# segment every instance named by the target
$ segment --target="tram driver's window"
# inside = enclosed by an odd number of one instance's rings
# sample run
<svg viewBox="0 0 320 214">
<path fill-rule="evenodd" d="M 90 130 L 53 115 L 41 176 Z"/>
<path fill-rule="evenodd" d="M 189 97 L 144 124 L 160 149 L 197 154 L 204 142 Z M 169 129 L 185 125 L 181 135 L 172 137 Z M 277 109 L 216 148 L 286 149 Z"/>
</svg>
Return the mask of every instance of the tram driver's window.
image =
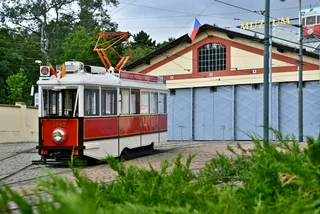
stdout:
<svg viewBox="0 0 320 214">
<path fill-rule="evenodd" d="M 84 115 L 87 116 L 98 116 L 99 114 L 99 90 L 97 89 L 85 89 L 84 94 L 85 94 L 84 99 L 85 97 L 84 103 L 85 107 L 84 108 Z"/>
<path fill-rule="evenodd" d="M 161 93 L 160 96 L 160 101 L 159 99 L 160 105 L 159 105 L 160 107 L 160 114 L 164 114 L 167 113 L 167 94 Z"/>
<path fill-rule="evenodd" d="M 131 89 L 131 94 L 130 99 L 131 103 L 130 108 L 130 113 L 133 114 L 140 114 L 140 90 L 138 89 Z"/>
<path fill-rule="evenodd" d="M 147 92 L 142 91 L 141 94 L 140 106 L 141 114 L 148 114 L 149 112 L 149 93 Z"/>
<path fill-rule="evenodd" d="M 116 101 L 117 90 L 115 89 L 109 88 L 111 89 L 102 89 L 101 92 L 101 114 L 104 115 L 115 115 L 117 114 L 117 110 Z"/>
<path fill-rule="evenodd" d="M 121 114 L 129 114 L 129 89 L 121 89 Z"/>
</svg>

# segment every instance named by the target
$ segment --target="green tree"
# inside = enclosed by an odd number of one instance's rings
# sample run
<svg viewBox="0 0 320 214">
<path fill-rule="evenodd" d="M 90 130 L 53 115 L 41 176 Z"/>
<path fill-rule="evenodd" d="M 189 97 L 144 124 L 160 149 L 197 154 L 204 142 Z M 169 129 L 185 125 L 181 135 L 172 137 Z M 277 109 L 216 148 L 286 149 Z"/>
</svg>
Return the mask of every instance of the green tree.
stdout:
<svg viewBox="0 0 320 214">
<path fill-rule="evenodd" d="M 41 59 L 42 55 L 39 49 L 39 36 L 35 33 L 30 34 L 24 30 L 18 29 L 13 30 L 4 28 L 0 28 L 0 103 L 9 103 L 8 97 L 7 84 L 6 79 L 11 75 L 18 73 L 20 69 L 24 70 L 26 75 L 30 82 L 35 83 L 38 78 L 39 72 L 38 65 L 34 63 L 36 59 Z"/>
<path fill-rule="evenodd" d="M 76 27 L 101 26 L 103 30 L 111 30 L 116 28 L 116 24 L 111 22 L 106 9 L 107 6 L 116 6 L 118 2 L 115 0 L 31 0 L 27 1 L 13 0 L 3 0 L 0 12 L 0 17 L 3 24 L 11 23 L 20 26 L 22 26 L 32 32 L 37 32 L 40 34 L 41 50 L 46 57 L 47 64 L 51 58 L 55 59 L 56 55 L 51 54 L 53 53 L 58 55 L 62 54 L 60 47 L 65 36 Z M 48 46 L 51 42 L 55 45 Z M 49 47 L 54 50 L 50 52 Z M 27 23 L 24 25 L 20 23 Z M 81 8 L 79 12 L 78 8 Z"/>
<path fill-rule="evenodd" d="M 168 44 L 169 43 L 173 42 L 175 39 L 176 38 L 170 37 L 169 36 L 168 40 L 163 41 L 162 43 L 158 43 L 157 45 L 157 49 L 158 48 L 162 47 Z"/>
<path fill-rule="evenodd" d="M 63 55 L 61 63 L 65 61 L 69 61 L 74 60 L 80 61 L 88 65 L 98 65 L 103 66 L 103 65 L 98 55 L 93 49 L 97 40 L 98 36 L 99 29 L 95 29 L 97 30 L 88 34 L 85 28 L 81 28 L 81 29 L 73 31 L 74 32 L 69 33 L 63 44 Z"/>
<path fill-rule="evenodd" d="M 8 98 L 10 104 L 14 104 L 17 101 L 22 101 L 28 103 L 26 104 L 30 104 L 30 91 L 31 85 L 26 76 L 23 69 L 20 69 L 19 72 L 8 77 L 6 81 L 7 84 Z"/>
<path fill-rule="evenodd" d="M 132 58 L 128 60 L 127 64 L 129 64 L 141 58 L 154 51 L 153 49 L 147 47 L 139 46 L 138 47 L 132 48 L 131 53 L 132 51 Z M 126 55 L 127 51 L 127 49 L 125 52 Z"/>
<path fill-rule="evenodd" d="M 80 9 L 78 16 L 79 21 L 76 25 L 81 28 L 82 27 L 84 27 L 87 31 L 88 32 L 92 32 L 97 27 L 95 26 L 99 26 L 102 31 L 115 31 L 117 28 L 117 24 L 113 22 L 111 22 L 110 16 L 107 14 L 105 9 L 108 5 L 112 5 L 116 6 L 118 4 L 117 0 L 103 0 L 105 1 L 99 0 L 78 0 L 78 2 Z"/>
<path fill-rule="evenodd" d="M 138 47 L 142 47 L 151 48 L 151 49 L 156 47 L 156 41 L 149 37 L 151 36 L 146 33 L 147 32 L 141 31 L 138 33 L 133 35 L 133 39 L 132 46 L 134 48 Z"/>
</svg>

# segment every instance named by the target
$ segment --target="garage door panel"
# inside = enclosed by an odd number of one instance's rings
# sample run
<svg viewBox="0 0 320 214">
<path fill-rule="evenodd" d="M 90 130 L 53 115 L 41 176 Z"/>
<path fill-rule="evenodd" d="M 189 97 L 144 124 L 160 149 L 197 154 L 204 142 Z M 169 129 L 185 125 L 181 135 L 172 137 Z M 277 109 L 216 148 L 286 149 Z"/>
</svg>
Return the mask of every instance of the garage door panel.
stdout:
<svg viewBox="0 0 320 214">
<path fill-rule="evenodd" d="M 261 126 L 263 125 L 263 96 L 262 83 L 255 88 L 250 85 L 240 85 L 236 86 L 235 105 L 235 124 L 236 132 L 235 140 L 250 140 L 246 133 L 254 133 L 262 137 L 263 130 Z"/>
<path fill-rule="evenodd" d="M 214 140 L 231 140 L 233 131 L 232 122 L 233 111 L 232 106 L 232 95 L 233 91 L 231 86 L 227 87 L 218 87 L 216 92 L 214 94 L 214 128 Z"/>
<path fill-rule="evenodd" d="M 168 128 L 169 126 L 168 135 L 168 140 L 190 140 L 191 138 L 191 89 L 176 89 L 175 91 L 175 95 L 170 95 L 169 93 L 168 100 L 168 110 L 169 108 L 168 117 Z"/>
<path fill-rule="evenodd" d="M 279 125 L 280 131 L 284 136 L 294 134 L 297 138 L 298 134 L 298 91 L 297 84 L 295 83 L 281 83 L 279 86 Z"/>
<path fill-rule="evenodd" d="M 213 91 L 212 88 L 209 87 L 205 88 L 200 88 L 194 89 L 194 140 L 231 140 L 232 126 L 232 87 L 216 87 Z"/>
<path fill-rule="evenodd" d="M 213 138 L 213 130 L 212 132 L 213 126 L 213 94 L 214 93 L 210 92 L 210 88 L 196 88 L 194 92 L 194 139 L 197 140 L 212 140 Z"/>
<path fill-rule="evenodd" d="M 303 119 L 304 117 L 303 124 L 303 128 L 304 136 L 310 136 L 316 138 L 318 137 L 320 126 L 320 82 L 318 81 L 315 81 L 311 82 L 306 82 L 305 84 L 305 88 L 303 88 Z"/>
</svg>

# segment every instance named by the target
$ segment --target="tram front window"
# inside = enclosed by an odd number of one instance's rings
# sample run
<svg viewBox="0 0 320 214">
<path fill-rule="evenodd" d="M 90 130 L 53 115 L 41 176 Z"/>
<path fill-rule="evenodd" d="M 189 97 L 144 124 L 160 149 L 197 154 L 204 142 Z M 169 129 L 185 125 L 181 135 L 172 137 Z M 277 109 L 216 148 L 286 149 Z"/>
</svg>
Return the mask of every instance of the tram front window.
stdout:
<svg viewBox="0 0 320 214">
<path fill-rule="evenodd" d="M 65 89 L 63 90 L 43 90 L 43 109 L 42 107 L 44 117 L 69 117 L 78 116 L 78 111 L 76 107 L 75 109 L 76 103 L 77 89 Z"/>
</svg>

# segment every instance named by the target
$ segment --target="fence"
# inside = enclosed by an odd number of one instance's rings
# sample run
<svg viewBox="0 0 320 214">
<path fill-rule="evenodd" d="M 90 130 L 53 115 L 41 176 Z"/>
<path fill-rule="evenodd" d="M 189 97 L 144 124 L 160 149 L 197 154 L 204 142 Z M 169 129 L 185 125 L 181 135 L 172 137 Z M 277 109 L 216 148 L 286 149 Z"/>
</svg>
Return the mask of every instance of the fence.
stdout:
<svg viewBox="0 0 320 214">
<path fill-rule="evenodd" d="M 5 143 L 28 142 L 38 142 L 38 108 L 28 107 L 23 103 L 16 103 L 16 105 L 0 105 L 0 143 Z"/>
</svg>

